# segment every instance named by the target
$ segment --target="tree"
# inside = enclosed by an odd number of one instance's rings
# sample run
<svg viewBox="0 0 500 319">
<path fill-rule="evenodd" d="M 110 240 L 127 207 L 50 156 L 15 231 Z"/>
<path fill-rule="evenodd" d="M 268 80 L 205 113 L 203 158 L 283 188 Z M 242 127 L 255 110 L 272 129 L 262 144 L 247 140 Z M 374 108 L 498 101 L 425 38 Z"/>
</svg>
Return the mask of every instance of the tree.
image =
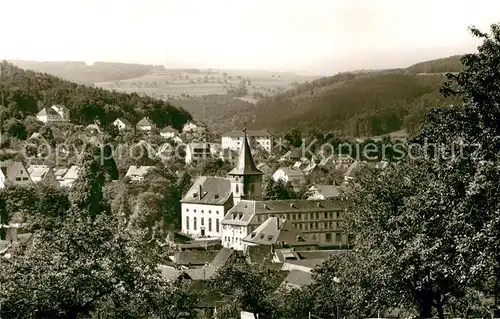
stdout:
<svg viewBox="0 0 500 319">
<path fill-rule="evenodd" d="M 158 272 L 154 261 L 144 258 L 140 244 L 133 241 L 126 231 L 120 229 L 116 218 L 110 215 L 99 215 L 94 219 L 88 218 L 88 213 L 74 210 L 61 228 L 53 232 L 44 231 L 35 233 L 35 237 L 27 248 L 15 251 L 9 263 L 4 263 L 0 275 L 1 286 L 0 299 L 2 301 L 1 316 L 11 318 L 76 318 L 91 315 L 98 307 L 101 301 L 108 297 L 116 308 L 133 298 L 149 299 L 151 293 L 162 280 Z M 29 269 L 29 278 L 24 274 Z"/>
<path fill-rule="evenodd" d="M 190 173 L 188 172 L 184 172 L 180 179 L 179 179 L 177 183 L 177 187 L 179 194 L 181 197 L 185 196 L 185 195 L 190 188 L 192 184 L 192 177 Z"/>
<path fill-rule="evenodd" d="M 130 229 L 144 231 L 144 240 L 149 242 L 157 240 L 161 240 L 165 239 L 163 214 L 164 208 L 162 207 L 163 203 L 163 199 L 160 194 L 149 192 L 143 192 L 137 198 L 133 213 L 130 217 L 129 225 Z"/>
<path fill-rule="evenodd" d="M 102 188 L 104 184 L 104 175 L 101 167 L 95 156 L 91 151 L 87 151 L 83 159 L 81 167 L 79 171 L 78 176 L 72 187 L 70 194 L 71 205 L 80 210 L 88 211 L 89 216 L 94 217 L 101 213 L 109 211 L 108 203 L 105 202 L 103 196 Z"/>
<path fill-rule="evenodd" d="M 238 305 L 238 308 L 253 313 L 255 317 L 265 315 L 271 311 L 272 306 L 269 302 L 269 295 L 276 290 L 282 279 L 277 272 L 266 268 L 262 265 L 258 264 L 249 264 L 247 260 L 244 256 L 235 256 L 230 259 L 218 272 L 212 280 L 211 283 L 215 293 L 222 294 L 225 302 L 230 304 L 234 302 Z"/>
<path fill-rule="evenodd" d="M 28 132 L 27 131 L 23 123 L 16 119 L 13 118 L 6 120 L 3 125 L 3 131 L 8 133 L 12 136 L 17 138 L 21 140 L 25 140 L 27 137 Z"/>
<path fill-rule="evenodd" d="M 302 144 L 302 137 L 301 132 L 296 129 L 292 129 L 292 130 L 285 134 L 284 139 L 290 143 L 290 145 L 294 146 L 295 147 L 300 147 Z"/>
<path fill-rule="evenodd" d="M 264 182 L 263 192 L 263 196 L 264 200 L 280 200 L 295 199 L 299 199 L 300 195 L 294 188 L 291 182 L 286 182 L 282 180 L 275 181 L 271 178 Z"/>
</svg>

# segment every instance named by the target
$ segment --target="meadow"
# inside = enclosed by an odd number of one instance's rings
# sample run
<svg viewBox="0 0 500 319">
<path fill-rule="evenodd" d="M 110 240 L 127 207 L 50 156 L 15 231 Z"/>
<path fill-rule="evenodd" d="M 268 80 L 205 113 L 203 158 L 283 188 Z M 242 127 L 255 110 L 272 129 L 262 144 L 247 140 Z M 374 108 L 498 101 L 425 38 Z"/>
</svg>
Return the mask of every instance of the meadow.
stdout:
<svg viewBox="0 0 500 319">
<path fill-rule="evenodd" d="M 319 77 L 302 75 L 286 72 L 277 72 L 246 70 L 179 70 L 171 69 L 164 72 L 156 72 L 142 76 L 124 80 L 108 82 L 101 82 L 95 83 L 96 86 L 108 89 L 129 92 L 134 92 L 141 93 L 163 99 L 170 99 L 183 98 L 187 96 L 198 96 L 215 94 L 220 95 L 228 94 L 228 90 L 236 88 L 245 80 L 246 93 L 239 97 L 244 100 L 254 102 L 259 98 L 266 96 L 271 96 L 285 91 L 301 83 L 314 80 Z"/>
</svg>

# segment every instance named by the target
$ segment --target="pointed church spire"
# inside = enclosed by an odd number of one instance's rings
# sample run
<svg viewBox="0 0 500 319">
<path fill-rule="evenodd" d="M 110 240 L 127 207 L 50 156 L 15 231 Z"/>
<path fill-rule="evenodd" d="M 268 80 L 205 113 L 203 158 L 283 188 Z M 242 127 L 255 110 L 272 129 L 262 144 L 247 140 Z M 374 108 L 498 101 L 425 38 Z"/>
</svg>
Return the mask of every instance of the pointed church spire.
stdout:
<svg viewBox="0 0 500 319">
<path fill-rule="evenodd" d="M 242 145 L 240 149 L 238 161 L 237 166 L 233 170 L 229 172 L 229 175 L 264 175 L 261 171 L 256 168 L 248 141 L 246 131 L 246 126 L 243 130 L 243 141 Z"/>
</svg>

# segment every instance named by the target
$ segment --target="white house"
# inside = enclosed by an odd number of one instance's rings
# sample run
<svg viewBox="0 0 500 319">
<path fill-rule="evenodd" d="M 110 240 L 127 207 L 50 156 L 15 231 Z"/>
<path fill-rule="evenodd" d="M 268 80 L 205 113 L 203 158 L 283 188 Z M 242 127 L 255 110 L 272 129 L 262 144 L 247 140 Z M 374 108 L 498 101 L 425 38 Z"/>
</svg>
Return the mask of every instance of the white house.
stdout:
<svg viewBox="0 0 500 319">
<path fill-rule="evenodd" d="M 134 128 L 133 127 L 132 125 L 127 119 L 123 118 L 117 118 L 112 124 L 119 130 L 121 131 Z"/>
<path fill-rule="evenodd" d="M 251 146 L 254 149 L 258 147 L 265 150 L 270 153 L 274 152 L 273 151 L 273 138 L 272 134 L 267 131 L 248 131 L 246 132 L 250 147 Z M 241 147 L 245 133 L 240 131 L 231 131 L 233 132 L 228 132 L 222 135 L 221 140 L 222 148 L 224 149 L 239 150 Z"/>
<path fill-rule="evenodd" d="M 223 247 L 232 248 L 236 250 L 243 251 L 244 247 L 243 239 L 250 233 L 250 225 L 255 214 L 255 201 L 249 200 L 242 200 L 229 210 L 222 221 L 222 243 Z"/>
<path fill-rule="evenodd" d="M 45 107 L 41 110 L 39 112 L 36 116 L 38 120 L 45 123 L 58 122 L 65 122 L 69 121 L 69 110 L 66 106 L 62 105 L 54 105 L 50 107 Z"/>
<path fill-rule="evenodd" d="M 31 165 L 27 169 L 31 179 L 34 182 L 39 182 L 43 180 L 57 182 L 53 170 L 47 165 Z"/>
<path fill-rule="evenodd" d="M 60 185 L 62 186 L 71 188 L 72 187 L 74 182 L 78 177 L 79 172 L 81 167 L 74 165 L 70 167 L 64 175 L 62 181 L 60 181 Z"/>
<path fill-rule="evenodd" d="M 179 136 L 179 132 L 174 128 L 170 126 L 168 126 L 160 130 L 160 135 L 165 138 L 172 139 L 175 137 Z"/>
<path fill-rule="evenodd" d="M 139 181 L 144 179 L 144 177 L 148 172 L 149 171 L 155 167 L 153 166 L 130 166 L 125 176 L 130 178 L 130 181 Z"/>
<path fill-rule="evenodd" d="M 212 157 L 212 153 L 211 148 L 209 143 L 203 142 L 201 143 L 189 143 L 186 148 L 186 152 L 185 161 L 186 164 L 196 163 L 202 160 L 204 160 Z"/>
<path fill-rule="evenodd" d="M 231 182 L 226 178 L 201 176 L 197 178 L 194 183 L 181 201 L 181 211 L 182 219 L 181 224 L 182 233 L 195 238 L 198 237 L 221 238 L 221 233 L 220 223 L 224 217 L 225 213 L 233 206 L 233 199 L 231 191 Z"/>
<path fill-rule="evenodd" d="M 28 184 L 32 182 L 28 172 L 23 163 L 18 161 L 4 161 L 0 163 L 0 188 L 4 188 L 6 183 L 9 182 L 15 185 L 24 185 Z"/>
<path fill-rule="evenodd" d="M 182 128 L 183 133 L 202 133 L 206 131 L 207 131 L 207 125 L 200 121 L 190 121 L 185 124 L 184 123 L 183 130 Z"/>
<path fill-rule="evenodd" d="M 154 126 L 154 125 L 151 120 L 147 117 L 145 117 L 139 121 L 136 125 L 137 130 L 142 131 L 151 131 Z"/>
<path fill-rule="evenodd" d="M 305 180 L 305 176 L 304 172 L 297 168 L 293 167 L 281 167 L 276 170 L 272 177 L 274 181 L 283 180 L 281 181 L 288 182 L 301 182 Z"/>
</svg>

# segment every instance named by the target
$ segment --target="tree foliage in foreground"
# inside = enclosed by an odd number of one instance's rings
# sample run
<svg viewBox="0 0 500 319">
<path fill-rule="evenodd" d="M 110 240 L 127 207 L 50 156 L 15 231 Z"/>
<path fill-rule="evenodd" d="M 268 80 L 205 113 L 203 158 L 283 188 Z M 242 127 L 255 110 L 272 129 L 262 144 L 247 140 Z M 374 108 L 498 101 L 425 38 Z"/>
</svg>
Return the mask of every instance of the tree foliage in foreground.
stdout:
<svg viewBox="0 0 500 319">
<path fill-rule="evenodd" d="M 352 193 L 353 207 L 343 216 L 356 248 L 345 258 L 335 257 L 318 270 L 317 281 L 313 287 L 316 311 L 325 315 L 340 306 L 343 315 L 351 317 L 372 316 L 379 312 L 385 315 L 408 312 L 421 318 L 444 317 L 446 312 L 458 317 L 487 316 L 491 305 L 498 307 L 500 279 L 500 232 L 499 197 L 500 164 L 499 160 L 500 124 L 500 25 L 492 25 L 490 36 L 472 27 L 472 34 L 483 39 L 483 43 L 478 49 L 478 53 L 465 55 L 462 59 L 463 69 L 458 75 L 449 75 L 442 92 L 462 99 L 463 103 L 433 110 L 413 143 L 423 145 L 433 143 L 437 146 L 431 154 L 416 153 L 419 159 L 409 158 L 362 182 Z M 333 292 L 334 298 L 322 298 L 327 291 Z"/>
</svg>

